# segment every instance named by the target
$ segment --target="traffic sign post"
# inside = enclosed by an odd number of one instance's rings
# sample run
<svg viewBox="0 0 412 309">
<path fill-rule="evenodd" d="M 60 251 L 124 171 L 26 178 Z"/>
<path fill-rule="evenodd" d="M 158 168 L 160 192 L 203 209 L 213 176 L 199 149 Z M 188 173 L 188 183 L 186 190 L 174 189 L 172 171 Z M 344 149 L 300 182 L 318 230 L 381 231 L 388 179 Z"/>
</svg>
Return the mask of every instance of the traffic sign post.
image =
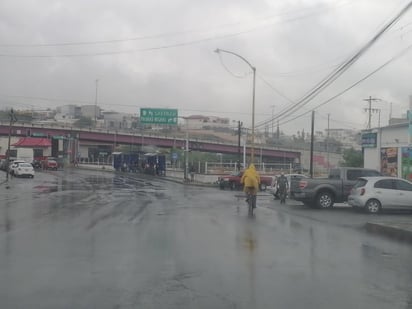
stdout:
<svg viewBox="0 0 412 309">
<path fill-rule="evenodd" d="M 171 125 L 177 125 L 178 115 L 178 110 L 176 109 L 170 109 L 148 108 L 141 108 L 140 111 L 140 122 L 143 124 L 148 124 Z"/>
</svg>

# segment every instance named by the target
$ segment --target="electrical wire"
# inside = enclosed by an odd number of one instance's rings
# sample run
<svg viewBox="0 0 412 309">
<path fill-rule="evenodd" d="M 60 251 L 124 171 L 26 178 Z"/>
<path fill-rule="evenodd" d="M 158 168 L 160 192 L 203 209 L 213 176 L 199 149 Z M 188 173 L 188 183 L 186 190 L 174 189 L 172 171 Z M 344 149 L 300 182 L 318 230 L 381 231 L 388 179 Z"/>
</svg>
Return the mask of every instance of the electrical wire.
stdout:
<svg viewBox="0 0 412 309">
<path fill-rule="evenodd" d="M 344 94 L 364 81 L 373 75 L 381 70 L 394 61 L 398 59 L 408 52 L 408 51 L 412 49 L 412 44 L 393 57 L 359 80 L 332 97 L 317 105 L 312 109 L 313 110 L 325 105 Z M 295 120 L 311 112 L 311 110 L 310 110 L 308 111 L 300 114 L 288 120 L 281 123 L 279 125 L 283 125 Z M 259 127 L 263 126 L 262 123 Z"/>
<path fill-rule="evenodd" d="M 340 65 L 337 69 L 331 72 L 330 74 L 317 84 L 309 91 L 297 102 L 290 107 L 286 108 L 279 113 L 271 119 L 257 125 L 256 127 L 262 126 L 267 124 L 275 120 L 280 120 L 284 119 L 292 114 L 299 108 L 306 105 L 322 91 L 327 88 L 331 84 L 354 64 L 365 52 L 387 31 L 410 9 L 412 5 L 412 1 L 410 1 L 402 10 L 379 30 L 362 48 L 346 61 Z"/>
<path fill-rule="evenodd" d="M 139 36 L 135 37 L 120 39 L 103 40 L 85 41 L 66 42 L 58 43 L 29 44 L 0 44 L 0 47 L 21 47 L 25 48 L 30 47 L 48 47 L 71 46 L 98 45 L 102 44 L 121 43 L 135 41 L 149 40 L 153 39 L 183 35 L 194 33 L 199 33 L 210 32 L 210 29 L 203 28 L 172 32 L 168 32 L 150 35 Z M 275 14 L 256 18 L 256 20 L 263 21 L 269 21 L 284 16 L 291 15 L 316 9 L 319 12 L 299 16 L 278 22 L 279 23 L 289 22 L 298 20 L 318 14 L 324 11 L 328 11 L 332 8 L 328 5 L 325 4 L 320 6 L 318 5 L 282 13 Z M 244 24 L 244 22 L 236 22 L 234 23 L 228 23 L 215 26 L 212 30 L 236 26 Z M 342 1 L 334 5 L 338 7 L 355 1 Z M 251 23 L 250 21 L 245 24 Z"/>
</svg>

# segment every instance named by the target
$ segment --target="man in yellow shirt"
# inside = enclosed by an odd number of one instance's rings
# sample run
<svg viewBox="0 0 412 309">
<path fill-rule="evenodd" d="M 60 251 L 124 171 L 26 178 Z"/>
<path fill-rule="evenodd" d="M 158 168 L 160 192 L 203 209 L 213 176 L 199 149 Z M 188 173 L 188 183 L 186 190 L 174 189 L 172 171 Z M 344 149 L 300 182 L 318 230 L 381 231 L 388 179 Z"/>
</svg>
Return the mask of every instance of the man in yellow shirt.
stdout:
<svg viewBox="0 0 412 309">
<path fill-rule="evenodd" d="M 243 191 L 247 194 L 251 194 L 253 198 L 253 208 L 257 207 L 256 206 L 256 196 L 259 188 L 260 182 L 260 176 L 255 167 L 254 164 L 250 164 L 249 166 L 244 172 L 241 178 L 241 182 L 244 186 Z"/>
</svg>

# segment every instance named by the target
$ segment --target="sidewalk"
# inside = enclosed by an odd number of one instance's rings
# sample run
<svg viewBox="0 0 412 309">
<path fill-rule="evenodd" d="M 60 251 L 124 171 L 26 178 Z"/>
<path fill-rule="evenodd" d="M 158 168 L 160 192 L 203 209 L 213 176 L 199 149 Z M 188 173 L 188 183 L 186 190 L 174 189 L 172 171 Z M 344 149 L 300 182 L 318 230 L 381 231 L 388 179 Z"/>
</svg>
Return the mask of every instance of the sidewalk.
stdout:
<svg viewBox="0 0 412 309">
<path fill-rule="evenodd" d="M 368 222 L 365 224 L 365 228 L 368 232 L 382 235 L 402 241 L 412 242 L 412 222 L 404 221 L 406 222 Z"/>
</svg>

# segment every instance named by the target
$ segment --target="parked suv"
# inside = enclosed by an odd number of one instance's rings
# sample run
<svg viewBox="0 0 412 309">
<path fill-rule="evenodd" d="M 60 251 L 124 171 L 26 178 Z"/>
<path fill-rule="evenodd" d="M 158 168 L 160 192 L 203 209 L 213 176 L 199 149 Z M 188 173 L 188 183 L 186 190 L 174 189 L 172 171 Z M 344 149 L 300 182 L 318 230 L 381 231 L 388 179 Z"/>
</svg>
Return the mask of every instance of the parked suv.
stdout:
<svg viewBox="0 0 412 309">
<path fill-rule="evenodd" d="M 380 172 L 372 169 L 345 167 L 331 169 L 327 178 L 312 178 L 291 180 L 290 189 L 290 197 L 295 200 L 300 201 L 306 205 L 319 208 L 332 208 L 334 203 L 346 202 L 350 192 L 353 186 L 359 177 L 377 176 L 381 176 Z"/>
</svg>

